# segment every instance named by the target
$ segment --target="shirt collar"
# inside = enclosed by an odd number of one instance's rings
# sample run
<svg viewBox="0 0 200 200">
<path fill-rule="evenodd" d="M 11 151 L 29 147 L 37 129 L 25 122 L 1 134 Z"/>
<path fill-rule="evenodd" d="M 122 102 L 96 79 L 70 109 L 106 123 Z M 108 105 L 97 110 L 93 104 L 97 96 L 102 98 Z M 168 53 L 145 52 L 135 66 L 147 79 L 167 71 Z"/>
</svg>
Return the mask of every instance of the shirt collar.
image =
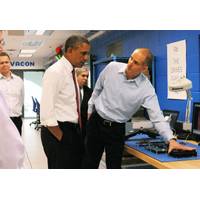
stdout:
<svg viewBox="0 0 200 200">
<path fill-rule="evenodd" d="M 11 76 L 8 78 L 7 78 L 0 73 L 0 79 L 13 79 L 14 77 L 14 75 L 11 71 Z"/>
<path fill-rule="evenodd" d="M 135 82 L 137 86 L 139 86 L 141 82 L 145 79 L 146 76 L 142 73 L 140 75 L 135 78 L 127 80 L 129 82 Z M 122 74 L 126 77 L 125 71 L 126 67 L 126 65 L 122 67 L 121 67 L 118 72 L 118 73 Z"/>
<path fill-rule="evenodd" d="M 67 71 L 72 72 L 74 68 L 71 63 L 67 60 L 67 57 L 66 59 L 63 55 L 62 58 L 60 60 L 64 65 L 67 70 Z"/>
</svg>

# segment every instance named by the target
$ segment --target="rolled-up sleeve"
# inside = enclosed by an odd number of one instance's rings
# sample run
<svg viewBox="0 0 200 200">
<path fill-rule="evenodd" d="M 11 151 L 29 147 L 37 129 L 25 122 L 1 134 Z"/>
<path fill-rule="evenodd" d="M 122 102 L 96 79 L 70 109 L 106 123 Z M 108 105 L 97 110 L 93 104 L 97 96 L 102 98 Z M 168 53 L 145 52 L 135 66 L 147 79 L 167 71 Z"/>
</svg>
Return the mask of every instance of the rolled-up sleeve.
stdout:
<svg viewBox="0 0 200 200">
<path fill-rule="evenodd" d="M 55 112 L 55 99 L 58 92 L 57 87 L 58 89 L 59 79 L 59 74 L 52 72 L 54 71 L 47 70 L 44 75 L 42 85 L 42 93 L 40 111 L 40 116 L 41 124 L 45 126 L 56 126 L 58 125 Z"/>
<path fill-rule="evenodd" d="M 154 93 L 146 98 L 144 103 L 143 106 L 148 109 L 147 110 L 149 117 L 151 121 L 154 125 L 155 128 L 162 137 L 167 141 L 168 141 L 174 137 L 171 129 L 168 122 L 165 119 L 160 108 L 158 100 L 156 94 Z"/>
</svg>

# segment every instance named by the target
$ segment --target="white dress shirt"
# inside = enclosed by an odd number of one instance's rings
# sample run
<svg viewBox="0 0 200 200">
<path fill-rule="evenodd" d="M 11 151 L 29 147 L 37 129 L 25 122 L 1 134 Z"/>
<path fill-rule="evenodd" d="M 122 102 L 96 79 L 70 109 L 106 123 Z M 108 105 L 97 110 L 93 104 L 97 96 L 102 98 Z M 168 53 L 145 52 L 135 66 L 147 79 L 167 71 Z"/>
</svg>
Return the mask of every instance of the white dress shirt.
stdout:
<svg viewBox="0 0 200 200">
<path fill-rule="evenodd" d="M 47 126 L 56 126 L 58 125 L 57 121 L 64 122 L 66 121 L 74 123 L 78 123 L 78 119 L 76 99 L 76 95 L 72 73 L 73 67 L 69 61 L 63 56 L 62 58 L 46 70 L 43 78 L 42 89 L 42 93 L 40 111 L 40 118 L 42 125 Z M 77 88 L 79 89 L 78 84 L 76 79 Z"/>
<path fill-rule="evenodd" d="M 12 117 L 18 117 L 22 115 L 22 109 L 24 101 L 24 88 L 23 81 L 20 77 L 15 75 L 11 73 L 11 77 L 9 78 L 4 77 L 1 73 L 0 76 L 0 90 L 8 106 L 9 112 L 9 116 Z"/>
<path fill-rule="evenodd" d="M 21 136 L 20 135 L 16 127 L 13 123 L 8 114 L 8 110 L 7 105 L 0 92 L 0 168 L 3 169 L 13 169 L 22 168 L 23 166 L 24 157 L 25 153 L 24 147 Z"/>
</svg>

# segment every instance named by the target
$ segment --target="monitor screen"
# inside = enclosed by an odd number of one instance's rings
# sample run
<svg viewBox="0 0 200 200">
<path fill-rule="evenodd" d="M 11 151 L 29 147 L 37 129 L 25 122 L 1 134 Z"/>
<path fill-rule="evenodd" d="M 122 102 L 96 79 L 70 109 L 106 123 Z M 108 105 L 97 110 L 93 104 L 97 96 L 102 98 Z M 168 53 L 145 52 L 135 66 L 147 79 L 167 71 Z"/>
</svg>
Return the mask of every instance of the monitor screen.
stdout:
<svg viewBox="0 0 200 200">
<path fill-rule="evenodd" d="M 196 134 L 200 134 L 200 102 L 194 102 L 193 105 L 193 113 L 192 128 L 192 132 Z"/>
<path fill-rule="evenodd" d="M 177 121 L 179 115 L 179 111 L 171 110 L 163 110 L 163 113 L 164 117 L 170 117 L 170 121 L 169 121 L 171 129 L 175 129 L 175 125 Z"/>
</svg>

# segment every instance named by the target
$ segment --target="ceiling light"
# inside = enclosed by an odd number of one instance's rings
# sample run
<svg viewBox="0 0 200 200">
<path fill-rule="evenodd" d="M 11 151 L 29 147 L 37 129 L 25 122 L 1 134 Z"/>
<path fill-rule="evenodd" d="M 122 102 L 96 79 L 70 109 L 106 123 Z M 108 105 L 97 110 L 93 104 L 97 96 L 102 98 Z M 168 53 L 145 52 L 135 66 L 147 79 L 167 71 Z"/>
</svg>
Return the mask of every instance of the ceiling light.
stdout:
<svg viewBox="0 0 200 200">
<path fill-rule="evenodd" d="M 23 49 L 19 52 L 22 54 L 32 54 L 36 52 L 36 49 Z"/>
<path fill-rule="evenodd" d="M 55 31 L 51 30 L 46 30 L 44 34 L 45 36 L 49 36 L 53 34 L 52 33 Z"/>
<path fill-rule="evenodd" d="M 18 58 L 19 57 L 32 57 L 32 54 L 19 54 Z"/>
<path fill-rule="evenodd" d="M 45 30 L 37 30 L 36 33 L 36 35 L 43 35 L 45 32 Z"/>
<path fill-rule="evenodd" d="M 29 47 L 38 47 L 42 45 L 44 43 L 41 41 L 31 40 L 33 41 L 25 41 L 23 44 L 24 48 Z"/>
<path fill-rule="evenodd" d="M 24 30 L 24 35 L 35 35 L 36 31 L 37 30 Z"/>
</svg>

